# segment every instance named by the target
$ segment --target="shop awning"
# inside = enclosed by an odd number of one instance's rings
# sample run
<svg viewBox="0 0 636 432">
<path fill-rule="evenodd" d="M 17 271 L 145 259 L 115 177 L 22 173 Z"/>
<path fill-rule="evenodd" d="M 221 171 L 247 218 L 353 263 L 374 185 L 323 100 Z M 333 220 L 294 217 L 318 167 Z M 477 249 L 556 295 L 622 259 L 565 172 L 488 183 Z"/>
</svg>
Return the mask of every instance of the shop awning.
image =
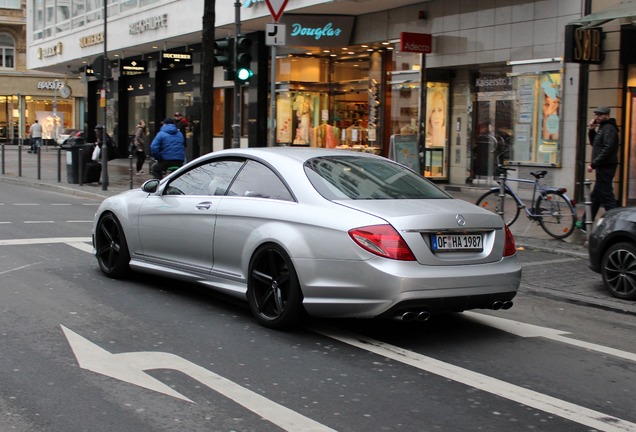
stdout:
<svg viewBox="0 0 636 432">
<path fill-rule="evenodd" d="M 581 25 L 584 27 L 591 27 L 598 26 L 615 19 L 626 18 L 630 18 L 636 20 L 636 1 L 630 0 L 625 0 L 615 7 L 602 10 L 582 17 L 570 22 L 569 25 Z"/>
</svg>

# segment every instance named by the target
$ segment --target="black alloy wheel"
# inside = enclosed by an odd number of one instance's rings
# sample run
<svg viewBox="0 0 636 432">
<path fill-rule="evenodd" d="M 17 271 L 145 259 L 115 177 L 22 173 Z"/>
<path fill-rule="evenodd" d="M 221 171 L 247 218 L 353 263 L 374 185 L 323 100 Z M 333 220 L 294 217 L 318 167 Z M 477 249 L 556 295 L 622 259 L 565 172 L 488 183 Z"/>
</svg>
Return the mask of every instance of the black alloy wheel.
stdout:
<svg viewBox="0 0 636 432">
<path fill-rule="evenodd" d="M 117 218 L 111 213 L 107 213 L 101 217 L 98 223 L 95 235 L 95 241 L 96 257 L 103 273 L 112 278 L 123 278 L 130 270 L 129 264 L 130 258 L 129 252 L 123 230 Z"/>
<path fill-rule="evenodd" d="M 277 329 L 289 328 L 298 323 L 303 314 L 302 297 L 299 281 L 290 258 L 282 248 L 274 244 L 266 244 L 256 250 L 250 264 L 248 274 L 248 289 L 247 294 L 251 311 L 259 323 L 267 327 Z"/>
<path fill-rule="evenodd" d="M 601 271 L 604 283 L 606 287 L 612 295 L 618 298 L 631 300 L 636 298 L 636 246 L 626 242 L 622 242 L 611 246 L 603 256 Z"/>
</svg>

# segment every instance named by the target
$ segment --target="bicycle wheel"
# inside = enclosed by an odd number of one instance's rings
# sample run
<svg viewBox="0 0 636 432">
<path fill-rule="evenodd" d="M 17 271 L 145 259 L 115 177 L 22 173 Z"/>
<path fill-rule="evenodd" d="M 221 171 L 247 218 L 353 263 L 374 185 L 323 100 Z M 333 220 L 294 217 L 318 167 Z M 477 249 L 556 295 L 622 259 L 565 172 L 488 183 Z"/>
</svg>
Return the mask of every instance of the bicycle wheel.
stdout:
<svg viewBox="0 0 636 432">
<path fill-rule="evenodd" d="M 552 237 L 558 239 L 562 239 L 571 235 L 574 230 L 576 219 L 576 213 L 572 202 L 565 195 L 554 192 L 550 192 L 538 197 L 535 207 L 535 215 L 544 231 Z"/>
<path fill-rule="evenodd" d="M 506 190 L 504 200 L 504 212 L 503 219 L 505 224 L 509 226 L 513 224 L 517 219 L 519 215 L 520 209 L 514 197 L 511 192 L 507 191 Z M 498 214 L 499 214 L 499 204 L 500 200 L 499 195 L 499 191 L 495 190 L 492 190 L 487 192 L 477 200 L 476 205 Z"/>
</svg>

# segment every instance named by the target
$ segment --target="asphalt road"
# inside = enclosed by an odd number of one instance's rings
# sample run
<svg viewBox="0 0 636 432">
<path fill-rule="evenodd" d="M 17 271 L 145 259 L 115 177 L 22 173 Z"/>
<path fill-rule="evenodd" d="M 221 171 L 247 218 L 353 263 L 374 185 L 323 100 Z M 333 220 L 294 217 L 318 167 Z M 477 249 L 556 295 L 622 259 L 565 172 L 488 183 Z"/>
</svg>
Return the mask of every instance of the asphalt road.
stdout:
<svg viewBox="0 0 636 432">
<path fill-rule="evenodd" d="M 636 316 L 583 305 L 542 293 L 541 287 L 578 282 L 598 283 L 598 277 L 587 270 L 585 259 L 528 250 L 518 252 L 525 271 L 521 291 L 510 311 L 482 311 L 442 316 L 420 324 L 362 320 L 309 320 L 305 327 L 291 332 L 275 332 L 256 325 L 245 305 L 197 287 L 141 275 L 121 282 L 102 277 L 89 250 L 90 222 L 98 202 L 4 183 L 0 200 L 0 410 L 0 431 L 322 431 L 501 431 L 520 430 L 563 431 L 636 431 L 636 413 L 633 409 L 636 363 Z"/>
</svg>

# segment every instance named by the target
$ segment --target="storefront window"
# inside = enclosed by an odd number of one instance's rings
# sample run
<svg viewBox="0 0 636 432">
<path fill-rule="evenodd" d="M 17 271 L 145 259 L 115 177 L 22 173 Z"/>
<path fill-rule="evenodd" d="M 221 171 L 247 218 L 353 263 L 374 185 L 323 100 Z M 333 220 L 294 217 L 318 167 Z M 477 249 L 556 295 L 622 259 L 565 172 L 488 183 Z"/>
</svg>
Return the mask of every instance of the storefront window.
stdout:
<svg viewBox="0 0 636 432">
<path fill-rule="evenodd" d="M 289 90 L 276 92 L 277 127 L 276 136 L 276 144 L 335 148 L 340 146 L 367 151 L 380 152 L 375 146 L 376 139 L 374 135 L 377 125 L 377 109 L 370 125 L 370 100 L 379 100 L 379 91 L 375 82 L 369 79 L 369 57 L 362 57 L 334 60 L 330 58 L 312 58 L 289 57 L 278 60 L 277 82 L 284 82 Z M 369 127 L 373 133 L 369 137 Z"/>
<path fill-rule="evenodd" d="M 136 127 L 140 120 L 144 120 L 149 123 L 151 101 L 149 95 L 142 95 L 138 96 L 129 97 L 128 102 L 129 105 L 128 110 L 128 128 L 131 135 L 135 133 Z"/>
<path fill-rule="evenodd" d="M 178 112 L 182 114 L 186 121 L 191 122 L 191 117 L 188 112 L 192 104 L 192 92 L 175 92 L 166 94 L 166 116 L 172 116 Z M 192 131 L 191 127 L 186 127 L 186 138 L 191 137 Z"/>
<path fill-rule="evenodd" d="M 0 142 L 10 142 L 13 138 L 18 137 L 18 133 L 17 116 L 13 116 L 14 112 L 18 107 L 18 101 L 16 96 L 0 96 Z"/>
<path fill-rule="evenodd" d="M 544 72 L 536 74 L 521 75 L 513 78 L 513 89 L 516 102 L 514 113 L 514 133 L 512 150 L 509 157 L 512 162 L 519 163 L 530 163 L 547 164 L 559 166 L 561 149 L 560 134 L 561 74 L 557 72 Z"/>
<path fill-rule="evenodd" d="M 43 139 L 51 139 L 55 140 L 64 129 L 73 127 L 73 105 L 72 100 L 57 99 L 57 107 L 54 107 L 54 99 L 29 99 L 26 104 L 28 112 L 27 123 L 31 124 L 36 118 L 42 126 L 42 135 Z"/>
</svg>

